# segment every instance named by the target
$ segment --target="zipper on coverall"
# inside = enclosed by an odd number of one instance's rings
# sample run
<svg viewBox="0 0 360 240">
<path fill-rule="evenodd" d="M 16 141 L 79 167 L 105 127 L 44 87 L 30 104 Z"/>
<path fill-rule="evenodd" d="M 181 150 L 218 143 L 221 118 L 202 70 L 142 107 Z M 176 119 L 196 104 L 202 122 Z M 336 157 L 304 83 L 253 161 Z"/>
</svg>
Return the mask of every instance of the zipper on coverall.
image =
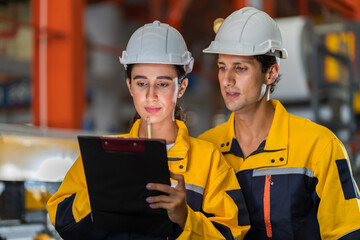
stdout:
<svg viewBox="0 0 360 240">
<path fill-rule="evenodd" d="M 272 237 L 272 230 L 270 216 L 270 185 L 273 185 L 273 183 L 271 180 L 271 175 L 266 175 L 265 179 L 264 194 L 263 200 L 264 214 L 264 218 L 267 236 L 268 238 Z"/>
</svg>

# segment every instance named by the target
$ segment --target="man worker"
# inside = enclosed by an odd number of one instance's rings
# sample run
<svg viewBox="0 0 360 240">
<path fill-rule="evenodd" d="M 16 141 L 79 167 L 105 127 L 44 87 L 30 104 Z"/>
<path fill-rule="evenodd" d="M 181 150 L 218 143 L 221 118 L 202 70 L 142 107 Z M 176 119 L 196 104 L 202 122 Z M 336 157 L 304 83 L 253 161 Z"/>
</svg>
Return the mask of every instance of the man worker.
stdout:
<svg viewBox="0 0 360 240">
<path fill-rule="evenodd" d="M 245 198 L 250 217 L 251 227 L 244 239 L 278 239 L 282 240 L 295 239 L 307 240 L 314 239 L 360 239 L 360 209 L 359 190 L 352 176 L 348 155 L 342 143 L 330 130 L 306 119 L 289 114 L 279 101 L 269 99 L 279 79 L 279 66 L 280 58 L 287 59 L 287 51 L 283 48 L 281 33 L 275 21 L 264 12 L 251 7 L 247 7 L 234 12 L 228 16 L 221 25 L 213 42 L 202 52 L 207 53 L 218 54 L 218 77 L 223 98 L 226 106 L 232 113 L 227 122 L 203 133 L 199 138 L 215 143 L 235 170 Z"/>
</svg>

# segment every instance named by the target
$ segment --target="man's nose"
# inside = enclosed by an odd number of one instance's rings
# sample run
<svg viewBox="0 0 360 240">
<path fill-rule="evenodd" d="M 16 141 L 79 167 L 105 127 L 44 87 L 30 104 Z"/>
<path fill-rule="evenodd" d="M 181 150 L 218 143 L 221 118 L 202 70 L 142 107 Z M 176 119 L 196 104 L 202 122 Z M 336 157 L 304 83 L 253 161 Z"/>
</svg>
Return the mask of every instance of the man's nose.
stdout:
<svg viewBox="0 0 360 240">
<path fill-rule="evenodd" d="M 232 70 L 228 70 L 224 72 L 223 79 L 222 79 L 224 87 L 225 86 L 232 86 L 234 85 L 236 81 L 235 80 L 235 75 Z"/>
</svg>

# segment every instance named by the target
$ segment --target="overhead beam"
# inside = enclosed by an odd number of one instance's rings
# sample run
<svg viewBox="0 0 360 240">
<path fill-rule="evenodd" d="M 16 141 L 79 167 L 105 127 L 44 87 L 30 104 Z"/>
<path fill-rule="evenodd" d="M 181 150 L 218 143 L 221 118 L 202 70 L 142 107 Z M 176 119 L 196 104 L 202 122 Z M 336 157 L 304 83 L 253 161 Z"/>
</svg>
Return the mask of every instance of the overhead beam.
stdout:
<svg viewBox="0 0 360 240">
<path fill-rule="evenodd" d="M 344 17 L 350 19 L 354 19 L 359 20 L 360 18 L 360 0 L 315 0 L 331 10 L 339 13 Z"/>
</svg>

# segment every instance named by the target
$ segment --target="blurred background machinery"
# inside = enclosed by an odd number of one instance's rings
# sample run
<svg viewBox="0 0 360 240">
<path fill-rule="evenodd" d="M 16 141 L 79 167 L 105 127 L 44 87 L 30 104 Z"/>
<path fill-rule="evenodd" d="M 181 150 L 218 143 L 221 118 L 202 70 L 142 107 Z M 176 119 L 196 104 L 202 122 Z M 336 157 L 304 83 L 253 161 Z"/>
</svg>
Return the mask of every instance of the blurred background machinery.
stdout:
<svg viewBox="0 0 360 240">
<path fill-rule="evenodd" d="M 33 127 L 4 124 L 0 124 L 0 130 L 1 134 L 0 139 L 0 239 L 50 239 L 50 235 L 54 238 L 60 239 L 49 222 L 46 207 L 46 203 L 52 194 L 56 192 L 64 176 L 79 154 L 76 136 L 87 134 L 83 132 L 71 130 L 39 129 Z"/>
<path fill-rule="evenodd" d="M 129 130 L 131 119 L 135 111 L 125 83 L 125 72 L 118 59 L 132 32 L 143 24 L 157 19 L 171 25 L 180 31 L 195 59 L 194 71 L 189 75 L 189 87 L 181 102 L 187 114 L 190 135 L 195 136 L 212 127 L 225 121 L 230 114 L 224 105 L 218 88 L 216 58 L 202 53 L 214 37 L 213 22 L 218 17 L 224 18 L 235 10 L 245 6 L 252 6 L 263 10 L 276 19 L 282 33 L 285 47 L 289 53 L 289 58 L 281 62 L 282 79 L 271 98 L 281 100 L 289 112 L 309 119 L 330 128 L 343 142 L 349 153 L 356 182 L 360 184 L 360 59 L 360 0 L 160 0 L 0 0 L 0 239 L 34 239 L 59 238 L 48 223 L 45 204 L 50 195 L 56 191 L 66 172 L 78 155 L 76 136 L 80 134 L 94 134 L 121 133 Z"/>
</svg>

